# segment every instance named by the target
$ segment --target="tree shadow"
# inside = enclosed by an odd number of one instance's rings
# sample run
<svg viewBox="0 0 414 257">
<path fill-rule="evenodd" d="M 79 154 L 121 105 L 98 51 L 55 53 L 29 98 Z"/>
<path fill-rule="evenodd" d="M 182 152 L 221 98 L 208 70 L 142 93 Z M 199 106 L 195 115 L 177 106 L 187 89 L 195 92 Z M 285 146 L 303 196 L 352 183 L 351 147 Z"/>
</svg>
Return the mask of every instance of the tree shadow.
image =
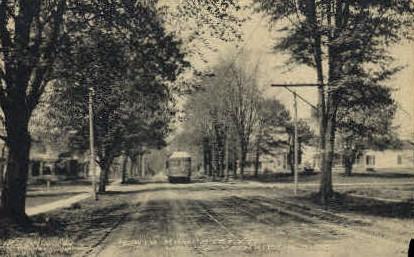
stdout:
<svg viewBox="0 0 414 257">
<path fill-rule="evenodd" d="M 244 176 L 244 180 L 261 182 L 264 183 L 290 183 L 292 182 L 294 178 L 293 174 L 289 173 L 269 173 L 267 174 L 261 174 L 256 177 L 252 175 Z M 302 183 L 303 182 L 316 181 L 319 177 L 319 173 L 313 172 L 299 172 L 298 175 Z"/>
<path fill-rule="evenodd" d="M 335 196 L 325 205 L 320 204 L 320 197 L 316 194 L 311 195 L 310 197 L 306 197 L 307 199 L 323 208 L 331 209 L 337 212 L 343 212 L 374 216 L 389 218 L 410 219 L 414 219 L 414 201 L 410 200 L 398 202 L 387 202 L 376 199 L 360 197 L 356 197 L 343 193 L 335 193 Z"/>
<path fill-rule="evenodd" d="M 91 209 L 88 203 L 75 203 L 69 207 L 42 214 L 36 215 L 32 217 L 25 223 L 17 223 L 12 220 L 4 219 L 0 219 L 0 240 L 7 240 L 18 237 L 31 236 L 49 237 L 58 236 L 68 236 L 77 239 L 88 237 L 91 231 L 97 231 L 114 226 L 114 221 L 118 219 L 129 208 L 130 204 L 122 203 L 112 204 L 108 206 L 99 206 L 99 204 L 105 204 L 106 199 L 101 201 Z M 55 194 L 59 196 L 69 194 L 66 193 L 62 194 Z M 48 197 L 51 195 L 38 195 Z M 90 202 L 95 200 L 86 200 Z"/>
<path fill-rule="evenodd" d="M 83 192 L 53 192 L 47 193 L 49 192 L 45 192 L 43 193 L 32 193 L 27 195 L 27 198 L 49 197 L 66 196 L 72 196 L 77 195 Z"/>
<path fill-rule="evenodd" d="M 359 173 L 355 172 L 350 176 L 348 176 L 344 174 L 339 174 L 339 176 L 344 177 L 351 177 L 360 178 L 388 178 L 392 179 L 407 178 L 414 178 L 414 174 L 405 173 L 401 172 L 377 172 L 373 171 L 375 172 L 369 172 Z"/>
</svg>

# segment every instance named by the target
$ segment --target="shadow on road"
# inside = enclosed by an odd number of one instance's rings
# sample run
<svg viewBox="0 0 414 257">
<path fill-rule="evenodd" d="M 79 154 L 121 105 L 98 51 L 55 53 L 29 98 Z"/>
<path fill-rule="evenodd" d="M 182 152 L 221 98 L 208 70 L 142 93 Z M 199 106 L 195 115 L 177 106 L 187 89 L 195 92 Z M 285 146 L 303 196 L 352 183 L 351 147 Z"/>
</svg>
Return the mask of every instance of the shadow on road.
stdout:
<svg viewBox="0 0 414 257">
<path fill-rule="evenodd" d="M 406 219 L 410 219 L 414 218 L 414 201 L 410 200 L 401 202 L 387 202 L 371 198 L 355 197 L 345 194 L 340 194 L 338 193 L 333 200 L 330 201 L 327 206 L 323 206 L 338 212 L 348 212 L 366 215 L 382 217 L 393 218 Z M 314 195 L 310 197 L 310 201 L 319 205 L 319 199 Z"/>
<path fill-rule="evenodd" d="M 42 197 L 52 197 L 63 196 L 61 197 L 68 196 L 77 195 L 82 192 L 50 192 L 46 192 L 42 193 L 32 193 L 27 195 L 27 198 Z"/>
<path fill-rule="evenodd" d="M 257 177 L 251 176 L 246 176 L 243 180 L 250 181 L 255 181 L 265 183 L 292 183 L 293 179 L 293 175 L 290 173 L 270 173 L 268 174 L 261 174 Z M 303 182 L 318 181 L 320 176 L 319 177 L 319 173 L 318 173 L 299 172 L 299 177 L 301 182 Z"/>
<path fill-rule="evenodd" d="M 352 176 L 348 176 L 344 174 L 338 174 L 342 177 L 346 177 L 363 178 L 387 178 L 391 179 L 410 178 L 414 178 L 414 174 L 394 172 L 374 172 L 368 173 L 364 172 L 366 173 L 353 173 Z"/>
</svg>

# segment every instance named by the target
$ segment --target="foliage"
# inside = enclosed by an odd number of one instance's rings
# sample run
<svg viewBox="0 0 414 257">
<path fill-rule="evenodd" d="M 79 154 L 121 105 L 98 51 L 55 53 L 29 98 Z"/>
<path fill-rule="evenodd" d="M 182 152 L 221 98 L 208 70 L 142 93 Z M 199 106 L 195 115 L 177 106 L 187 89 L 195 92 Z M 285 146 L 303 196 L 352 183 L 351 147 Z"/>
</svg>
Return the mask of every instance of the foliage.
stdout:
<svg viewBox="0 0 414 257">
<path fill-rule="evenodd" d="M 168 133 L 171 114 L 171 94 L 169 85 L 187 65 L 180 49 L 180 43 L 171 34 L 167 33 L 158 16 L 157 10 L 140 2 L 134 4 L 123 1 L 114 2 L 110 5 L 103 3 L 85 1 L 71 9 L 72 20 L 68 24 L 74 32 L 65 38 L 65 51 L 61 53 L 57 74 L 62 78 L 56 82 L 50 114 L 57 122 L 58 127 L 76 129 L 79 142 L 84 142 L 83 148 L 87 149 L 89 133 L 88 128 L 88 90 L 93 87 L 94 93 L 93 100 L 95 141 L 99 163 L 105 174 L 115 158 L 125 152 L 133 156 L 144 146 L 161 147 L 165 144 L 164 139 Z"/>
<path fill-rule="evenodd" d="M 42 0 L 28 1 L 9 0 L 0 2 L 0 106 L 4 115 L 5 127 L 7 135 L 6 142 L 9 152 L 6 176 L 6 183 L 2 190 L 1 197 L 0 218 L 7 217 L 20 223 L 28 222 L 25 213 L 25 201 L 30 145 L 30 137 L 28 126 L 31 115 L 47 85 L 53 78 L 50 74 L 53 69 L 63 30 L 64 15 L 68 1 L 62 0 L 40 1 Z"/>
<path fill-rule="evenodd" d="M 259 120 L 257 128 L 256 143 L 258 145 L 260 153 L 268 154 L 272 155 L 272 149 L 285 143 L 287 143 L 280 139 L 274 138 L 274 135 L 280 133 L 281 131 L 285 132 L 290 119 L 290 115 L 285 106 L 281 104 L 278 100 L 274 99 L 264 99 L 259 106 Z"/>
<path fill-rule="evenodd" d="M 312 144 L 312 141 L 315 137 L 313 132 L 308 124 L 303 120 L 298 120 L 297 124 L 298 142 L 298 164 L 302 163 L 303 147 L 306 145 Z M 294 171 L 294 125 L 291 121 L 287 126 L 286 129 L 289 136 L 289 150 L 287 158 L 293 175 Z"/>
<path fill-rule="evenodd" d="M 331 174 L 332 168 L 333 151 L 324 151 L 334 148 L 336 125 L 338 111 L 345 106 L 352 106 L 352 102 L 357 102 L 375 105 L 379 99 L 373 98 L 363 98 L 365 92 L 380 90 L 384 87 L 383 83 L 401 69 L 392 65 L 393 58 L 387 51 L 391 45 L 409 37 L 409 33 L 414 23 L 414 3 L 408 0 L 400 1 L 356 1 L 330 0 L 326 1 L 312 0 L 282 1 L 276 0 L 255 0 L 257 10 L 268 15 L 273 22 L 282 21 L 283 38 L 275 46 L 275 50 L 287 51 L 291 57 L 290 61 L 314 67 L 318 78 L 319 90 L 320 143 L 322 153 L 322 175 L 320 191 L 321 198 L 324 202 L 333 194 Z"/>
<path fill-rule="evenodd" d="M 180 77 L 178 83 L 180 92 L 188 93 L 203 86 L 203 82 L 212 74 L 211 68 L 208 62 L 211 56 L 216 54 L 220 47 L 224 44 L 230 42 L 238 45 L 243 39 L 242 26 L 247 19 L 245 13 L 247 9 L 247 5 L 242 2 L 236 1 L 221 0 L 215 1 L 191 0 L 184 0 L 170 6 L 167 17 L 167 23 L 176 34 L 183 42 L 187 54 L 187 58 L 192 64 L 191 69 L 185 75 Z"/>
<path fill-rule="evenodd" d="M 338 120 L 339 140 L 342 146 L 344 157 L 345 171 L 347 175 L 351 175 L 352 171 L 352 166 L 358 156 L 362 154 L 364 150 L 371 148 L 381 150 L 399 147 L 399 141 L 394 133 L 395 128 L 393 128 L 392 123 L 397 107 L 391 97 L 391 89 L 382 87 L 376 87 L 375 91 L 371 90 L 366 90 L 363 97 L 360 97 L 359 104 L 354 101 L 353 105 L 341 107 L 338 112 Z M 365 97 L 377 99 L 374 105 L 371 101 L 362 102 Z"/>
</svg>

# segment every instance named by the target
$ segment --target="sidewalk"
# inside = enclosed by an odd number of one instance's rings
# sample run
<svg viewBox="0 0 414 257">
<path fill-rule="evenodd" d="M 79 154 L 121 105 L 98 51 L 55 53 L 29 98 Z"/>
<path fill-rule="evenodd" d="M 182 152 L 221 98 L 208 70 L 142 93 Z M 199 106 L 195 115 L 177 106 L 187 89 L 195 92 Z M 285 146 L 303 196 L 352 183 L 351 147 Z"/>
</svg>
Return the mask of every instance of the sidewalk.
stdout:
<svg viewBox="0 0 414 257">
<path fill-rule="evenodd" d="M 45 204 L 39 205 L 38 206 L 30 207 L 26 209 L 26 213 L 28 216 L 32 216 L 51 211 L 57 209 L 70 207 L 73 204 L 88 198 L 92 196 L 92 194 L 90 193 L 80 193 L 80 194 L 64 199 Z"/>
<path fill-rule="evenodd" d="M 90 197 L 92 197 L 92 193 L 88 192 L 89 193 L 80 193 L 74 196 L 60 200 L 51 202 L 52 203 L 43 204 L 36 206 L 26 208 L 26 213 L 28 216 L 32 216 L 52 211 L 58 209 L 70 207 L 73 204 L 86 199 Z M 118 186 L 120 182 L 119 181 L 115 181 L 106 187 L 108 191 L 112 190 Z"/>
</svg>

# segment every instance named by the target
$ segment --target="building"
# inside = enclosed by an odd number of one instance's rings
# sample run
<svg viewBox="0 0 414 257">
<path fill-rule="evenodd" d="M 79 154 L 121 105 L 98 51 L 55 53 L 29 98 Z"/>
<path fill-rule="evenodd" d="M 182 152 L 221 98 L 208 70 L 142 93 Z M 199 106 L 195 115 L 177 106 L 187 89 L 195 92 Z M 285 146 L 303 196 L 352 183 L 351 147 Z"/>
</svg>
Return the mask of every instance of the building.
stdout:
<svg viewBox="0 0 414 257">
<path fill-rule="evenodd" d="M 398 149 L 375 150 L 371 149 L 364 150 L 357 158 L 353 166 L 353 170 L 361 172 L 372 171 L 378 171 L 382 170 L 387 171 L 414 171 L 414 142 L 405 140 Z M 313 160 L 313 165 L 317 171 L 319 167 L 318 149 L 310 147 L 304 152 L 304 159 Z M 344 171 L 343 155 L 341 149 L 335 152 L 333 164 L 333 171 L 340 172 Z"/>
<path fill-rule="evenodd" d="M 414 142 L 408 141 L 406 140 L 402 142 L 400 149 L 390 149 L 381 151 L 377 150 L 366 150 L 356 161 L 353 168 L 360 170 L 410 170 L 410 169 L 414 171 Z"/>
<path fill-rule="evenodd" d="M 49 144 L 44 144 L 43 142 L 33 139 L 30 151 L 29 176 L 29 180 L 43 180 L 45 179 L 58 180 L 71 178 L 86 177 L 88 172 L 88 161 L 83 154 L 65 152 L 61 150 L 60 147 Z"/>
</svg>

